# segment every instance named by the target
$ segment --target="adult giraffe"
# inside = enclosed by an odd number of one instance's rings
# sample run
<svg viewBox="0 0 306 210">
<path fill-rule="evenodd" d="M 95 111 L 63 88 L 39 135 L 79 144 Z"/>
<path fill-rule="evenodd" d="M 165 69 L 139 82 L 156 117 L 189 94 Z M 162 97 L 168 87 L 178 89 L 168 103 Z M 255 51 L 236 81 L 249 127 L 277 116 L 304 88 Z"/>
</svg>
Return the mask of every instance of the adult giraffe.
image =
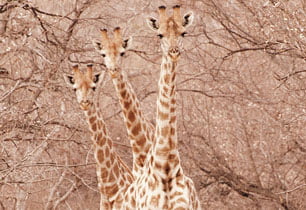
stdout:
<svg viewBox="0 0 306 210">
<path fill-rule="evenodd" d="M 180 163 L 180 159 L 177 144 L 176 111 L 176 86 L 175 82 L 176 74 L 176 68 L 180 53 L 180 47 L 181 41 L 180 37 L 184 36 L 186 28 L 192 23 L 193 17 L 192 11 L 182 17 L 180 11 L 180 6 L 177 5 L 173 7 L 173 15 L 167 16 L 165 6 L 160 6 L 158 10 L 159 14 L 159 21 L 150 17 L 148 21 L 150 28 L 157 32 L 161 40 L 161 45 L 163 54 L 162 59 L 160 77 L 158 85 L 159 89 L 158 93 L 155 136 L 155 140 L 149 154 L 149 160 L 146 164 L 144 173 L 140 177 L 136 177 L 136 179 L 129 188 L 125 196 L 125 202 L 122 209 L 182 209 L 201 209 L 193 181 L 184 174 Z"/>
<path fill-rule="evenodd" d="M 99 107 L 94 100 L 94 91 L 102 79 L 100 79 L 100 73 L 94 75 L 93 72 L 92 65 L 88 65 L 86 73 L 81 72 L 77 66 L 73 66 L 73 75 L 65 75 L 65 80 L 69 86 L 73 88 L 76 92 L 77 100 L 80 105 L 80 107 L 84 112 L 91 133 L 91 137 L 94 147 L 94 155 L 96 162 L 96 170 L 100 194 L 101 198 L 100 203 L 100 209 L 103 210 L 120 209 L 124 200 L 124 194 L 134 179 L 130 170 L 115 151 L 113 147 L 113 142 L 109 135 L 100 111 L 97 107 Z"/>
<path fill-rule="evenodd" d="M 122 111 L 125 124 L 132 148 L 133 154 L 133 171 L 134 177 L 139 177 L 143 172 L 144 163 L 146 162 L 148 153 L 154 140 L 154 126 L 146 120 L 142 113 L 139 101 L 123 70 L 118 63 L 120 57 L 124 55 L 131 45 L 132 39 L 123 39 L 121 33 L 121 29 L 117 26 L 113 32 L 113 38 L 109 37 L 106 29 L 101 29 L 101 43 L 94 43 L 96 49 L 104 58 L 105 63 L 108 72 L 114 84 Z"/>
</svg>

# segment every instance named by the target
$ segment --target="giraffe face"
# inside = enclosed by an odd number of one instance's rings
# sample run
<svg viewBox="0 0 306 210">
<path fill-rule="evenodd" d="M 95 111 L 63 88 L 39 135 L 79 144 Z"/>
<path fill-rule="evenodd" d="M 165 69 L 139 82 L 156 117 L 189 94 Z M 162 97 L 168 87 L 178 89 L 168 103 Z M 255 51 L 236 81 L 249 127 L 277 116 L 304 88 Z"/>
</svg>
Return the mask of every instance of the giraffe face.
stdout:
<svg viewBox="0 0 306 210">
<path fill-rule="evenodd" d="M 131 44 L 132 40 L 132 38 L 127 39 L 123 40 L 121 35 L 121 31 L 119 27 L 118 27 L 114 29 L 114 36 L 112 40 L 108 37 L 106 28 L 101 30 L 101 34 L 102 40 L 101 38 L 101 43 L 94 43 L 96 49 L 104 58 L 105 64 L 108 70 L 115 71 L 118 67 L 120 57 L 124 56 L 125 53 L 129 48 Z"/>
<path fill-rule="evenodd" d="M 193 18 L 193 13 L 189 12 L 182 17 L 180 11 L 180 7 L 181 6 L 177 5 L 173 7 L 173 15 L 169 17 L 166 13 L 166 6 L 160 6 L 158 10 L 159 14 L 159 21 L 152 17 L 146 20 L 149 26 L 153 31 L 158 32 L 158 35 L 161 39 L 161 45 L 164 55 L 169 56 L 173 60 L 178 60 L 182 43 L 182 38 L 186 33 L 186 28 L 192 24 Z"/>
<path fill-rule="evenodd" d="M 67 84 L 75 90 L 77 98 L 77 100 L 80 105 L 81 109 L 86 110 L 88 110 L 89 106 L 93 104 L 93 102 L 94 92 L 98 84 L 101 80 L 100 79 L 100 73 L 93 75 L 92 65 L 88 65 L 87 72 L 83 73 L 79 70 L 78 66 L 74 66 L 73 69 L 73 74 L 72 76 L 68 75 L 65 75 L 65 80 Z"/>
</svg>

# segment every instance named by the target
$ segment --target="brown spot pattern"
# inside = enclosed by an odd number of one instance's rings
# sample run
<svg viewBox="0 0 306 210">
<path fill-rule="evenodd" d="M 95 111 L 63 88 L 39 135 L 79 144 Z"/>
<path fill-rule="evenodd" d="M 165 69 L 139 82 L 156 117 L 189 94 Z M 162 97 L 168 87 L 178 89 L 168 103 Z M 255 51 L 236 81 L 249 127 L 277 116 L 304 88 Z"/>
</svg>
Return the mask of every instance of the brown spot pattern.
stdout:
<svg viewBox="0 0 306 210">
<path fill-rule="evenodd" d="M 125 98 L 123 97 L 125 97 L 127 92 L 125 91 L 127 90 L 124 90 L 120 92 L 121 97 Z"/>
<path fill-rule="evenodd" d="M 101 178 L 103 182 L 106 182 L 108 174 L 107 170 L 103 168 L 101 168 Z"/>
<path fill-rule="evenodd" d="M 104 154 L 103 150 L 99 149 L 97 153 L 97 158 L 100 164 L 101 163 L 104 161 Z"/>
<path fill-rule="evenodd" d="M 111 152 L 110 159 L 111 163 L 113 163 L 115 158 L 115 155 L 112 153 Z"/>
<path fill-rule="evenodd" d="M 106 131 L 106 127 L 107 126 L 103 125 L 103 130 L 104 134 L 108 133 Z"/>
<path fill-rule="evenodd" d="M 111 186 L 105 187 L 105 191 L 107 195 L 112 195 L 116 193 L 116 191 L 117 193 L 119 189 L 117 185 L 113 185 Z"/>
<path fill-rule="evenodd" d="M 164 107 L 168 109 L 169 108 L 169 104 L 166 102 L 162 100 L 159 100 L 160 104 Z"/>
<path fill-rule="evenodd" d="M 150 204 L 154 206 L 158 206 L 159 201 L 160 199 L 160 195 L 155 195 L 157 196 L 152 196 L 151 199 Z"/>
<path fill-rule="evenodd" d="M 97 144 L 100 146 L 104 146 L 106 141 L 106 137 L 102 137 L 102 133 L 101 135 L 98 135 L 99 140 L 98 138 L 97 140 Z"/>
<path fill-rule="evenodd" d="M 107 146 L 105 149 L 105 156 L 108 157 L 109 157 L 110 153 L 109 148 Z"/>
<path fill-rule="evenodd" d="M 93 125 L 92 123 L 92 130 L 95 132 L 97 130 L 97 126 L 95 122 Z"/>
<path fill-rule="evenodd" d="M 145 136 L 143 135 L 142 135 L 137 142 L 137 145 L 142 146 L 145 144 L 146 140 Z"/>
<path fill-rule="evenodd" d="M 167 113 L 165 113 L 161 111 L 158 109 L 158 115 L 160 120 L 165 120 L 169 118 L 169 114 Z"/>
<path fill-rule="evenodd" d="M 175 128 L 171 127 L 170 131 L 171 135 L 174 135 L 175 133 Z"/>
<path fill-rule="evenodd" d="M 136 203 L 134 197 L 132 197 L 131 204 L 133 208 L 136 208 Z"/>
<path fill-rule="evenodd" d="M 173 210 L 184 210 L 186 209 L 182 207 L 178 207 Z"/>
<path fill-rule="evenodd" d="M 165 75 L 164 76 L 164 81 L 167 85 L 170 81 L 170 76 L 171 75 L 167 74 Z"/>
<path fill-rule="evenodd" d="M 108 181 L 110 182 L 114 182 L 116 180 L 114 174 L 111 172 L 110 172 Z"/>
<path fill-rule="evenodd" d="M 169 132 L 170 130 L 169 126 L 164 126 L 166 127 L 161 128 L 161 135 L 164 137 L 168 137 L 169 136 Z"/>
<path fill-rule="evenodd" d="M 168 92 L 168 88 L 165 86 L 164 85 L 163 90 L 164 92 Z"/>
<path fill-rule="evenodd" d="M 155 162 L 155 166 L 159 171 L 162 167 L 162 165 L 157 162 Z"/>
<path fill-rule="evenodd" d="M 94 123 L 96 121 L 96 117 L 94 116 L 89 119 L 90 124 Z"/>
<path fill-rule="evenodd" d="M 132 133 L 135 137 L 136 136 L 138 135 L 141 128 L 141 124 L 139 123 L 138 123 L 133 127 L 132 132 Z M 138 145 L 138 142 L 137 143 Z"/>
<path fill-rule="evenodd" d="M 176 120 L 176 116 L 172 116 L 170 120 L 170 123 L 174 123 Z"/>
<path fill-rule="evenodd" d="M 130 111 L 128 115 L 128 118 L 130 122 L 134 122 L 135 118 L 135 115 L 133 111 Z"/>
<path fill-rule="evenodd" d="M 124 107 L 125 109 L 129 109 L 131 104 L 131 101 L 128 100 L 124 102 Z"/>
<path fill-rule="evenodd" d="M 115 163 L 113 170 L 116 177 L 119 177 L 119 170 L 118 163 Z"/>
<path fill-rule="evenodd" d="M 138 153 L 140 150 L 137 148 L 139 147 L 133 146 L 132 149 L 134 153 Z"/>
<path fill-rule="evenodd" d="M 173 83 L 176 77 L 176 73 L 174 71 L 172 77 L 172 81 Z"/>
</svg>

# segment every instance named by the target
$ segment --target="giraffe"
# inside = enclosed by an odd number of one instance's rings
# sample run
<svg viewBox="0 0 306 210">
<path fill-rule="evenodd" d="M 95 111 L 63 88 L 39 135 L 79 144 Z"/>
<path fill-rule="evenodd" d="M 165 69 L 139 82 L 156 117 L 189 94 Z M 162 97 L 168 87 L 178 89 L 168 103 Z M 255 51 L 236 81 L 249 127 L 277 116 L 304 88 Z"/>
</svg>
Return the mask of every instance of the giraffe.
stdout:
<svg viewBox="0 0 306 210">
<path fill-rule="evenodd" d="M 125 192 L 134 179 L 130 169 L 125 164 L 114 150 L 112 140 L 109 135 L 100 111 L 96 108 L 99 106 L 95 104 L 93 100 L 94 92 L 97 86 L 101 82 L 100 73 L 94 75 L 92 65 L 88 65 L 86 73 L 81 72 L 77 65 L 73 67 L 73 76 L 65 75 L 65 81 L 76 91 L 77 100 L 80 105 L 80 108 L 84 111 L 91 133 L 91 137 L 94 147 L 94 156 L 97 164 L 96 166 L 96 170 L 98 181 L 98 185 L 101 197 L 100 204 L 100 209 L 120 209 L 123 201 L 123 196 Z"/>
<path fill-rule="evenodd" d="M 106 29 L 100 30 L 101 34 L 101 43 L 94 43 L 96 49 L 104 58 L 106 66 L 115 87 L 122 111 L 125 125 L 132 148 L 133 154 L 133 173 L 134 177 L 140 176 L 143 172 L 143 168 L 146 161 L 147 155 L 154 139 L 154 128 L 152 124 L 148 122 L 143 115 L 141 110 L 139 101 L 133 89 L 126 76 L 118 64 L 119 58 L 124 55 L 126 50 L 128 50 L 132 42 L 132 38 L 123 40 L 120 27 L 116 27 L 113 32 L 114 36 L 112 40 L 108 35 Z"/>
<path fill-rule="evenodd" d="M 182 17 L 180 11 L 180 6 L 177 5 L 173 7 L 173 15 L 168 17 L 165 6 L 160 6 L 158 10 L 159 14 L 159 21 L 151 17 L 147 21 L 152 30 L 157 31 L 159 37 L 161 38 L 162 58 L 160 77 L 158 85 L 159 89 L 157 99 L 156 127 L 155 132 L 155 140 L 150 151 L 148 162 L 146 164 L 146 170 L 141 177 L 137 178 L 128 189 L 124 199 L 130 202 L 124 202 L 123 209 L 201 209 L 194 185 L 193 181 L 184 174 L 180 163 L 180 159 L 178 149 L 176 121 L 176 86 L 175 82 L 176 74 L 176 68 L 180 53 L 180 46 L 181 42 L 180 37 L 186 35 L 186 28 L 191 25 L 193 18 L 193 14 L 191 11 Z"/>
</svg>

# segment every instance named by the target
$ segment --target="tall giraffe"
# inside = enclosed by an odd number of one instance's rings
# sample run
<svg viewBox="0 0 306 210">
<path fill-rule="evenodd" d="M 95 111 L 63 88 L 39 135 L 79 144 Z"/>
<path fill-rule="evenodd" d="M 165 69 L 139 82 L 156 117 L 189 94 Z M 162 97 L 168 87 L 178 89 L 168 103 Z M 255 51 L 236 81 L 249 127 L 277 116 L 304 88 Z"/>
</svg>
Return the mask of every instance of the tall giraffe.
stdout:
<svg viewBox="0 0 306 210">
<path fill-rule="evenodd" d="M 177 5 L 173 7 L 173 16 L 166 15 L 166 6 L 160 6 L 158 10 L 159 14 L 159 21 L 153 18 L 148 19 L 149 26 L 155 31 L 157 31 L 158 35 L 161 39 L 161 45 L 163 54 L 162 59 L 160 77 L 158 85 L 159 89 L 157 101 L 156 127 L 155 134 L 155 140 L 150 151 L 150 158 L 146 165 L 147 169 L 143 175 L 135 180 L 128 190 L 125 199 L 130 202 L 125 202 L 123 206 L 126 209 L 201 209 L 194 185 L 193 181 L 184 174 L 180 163 L 180 159 L 178 149 L 176 121 L 176 86 L 175 82 L 176 74 L 176 68 L 180 53 L 180 46 L 181 42 L 180 37 L 186 34 L 185 30 L 192 22 L 194 13 L 190 12 L 182 17 L 180 11 L 180 6 Z"/>
<path fill-rule="evenodd" d="M 123 116 L 132 148 L 133 154 L 133 173 L 135 177 L 141 176 L 139 175 L 143 173 L 143 167 L 147 157 L 148 152 L 154 139 L 154 126 L 146 120 L 143 115 L 141 110 L 139 101 L 131 85 L 128 81 L 126 76 L 118 65 L 119 58 L 124 55 L 125 51 L 128 50 L 131 44 L 131 38 L 123 40 L 120 27 L 116 27 L 113 31 L 114 35 L 113 39 L 110 39 L 105 28 L 101 30 L 101 43 L 94 43 L 97 50 L 104 58 L 107 69 L 111 77 L 117 93 L 123 114 Z"/>
<path fill-rule="evenodd" d="M 113 142 L 108 133 L 108 131 L 102 118 L 101 112 L 97 109 L 98 105 L 94 103 L 93 99 L 94 95 L 94 91 L 101 80 L 99 74 L 94 75 L 92 65 L 88 65 L 86 73 L 82 73 L 77 66 L 73 66 L 73 76 L 65 75 L 65 81 L 75 90 L 78 102 L 81 108 L 84 112 L 89 126 L 94 147 L 94 156 L 97 164 L 96 169 L 98 184 L 101 196 L 100 205 L 100 209 L 120 209 L 122 204 L 125 192 L 134 179 L 132 174 L 128 167 L 116 153 L 113 147 Z"/>
</svg>

